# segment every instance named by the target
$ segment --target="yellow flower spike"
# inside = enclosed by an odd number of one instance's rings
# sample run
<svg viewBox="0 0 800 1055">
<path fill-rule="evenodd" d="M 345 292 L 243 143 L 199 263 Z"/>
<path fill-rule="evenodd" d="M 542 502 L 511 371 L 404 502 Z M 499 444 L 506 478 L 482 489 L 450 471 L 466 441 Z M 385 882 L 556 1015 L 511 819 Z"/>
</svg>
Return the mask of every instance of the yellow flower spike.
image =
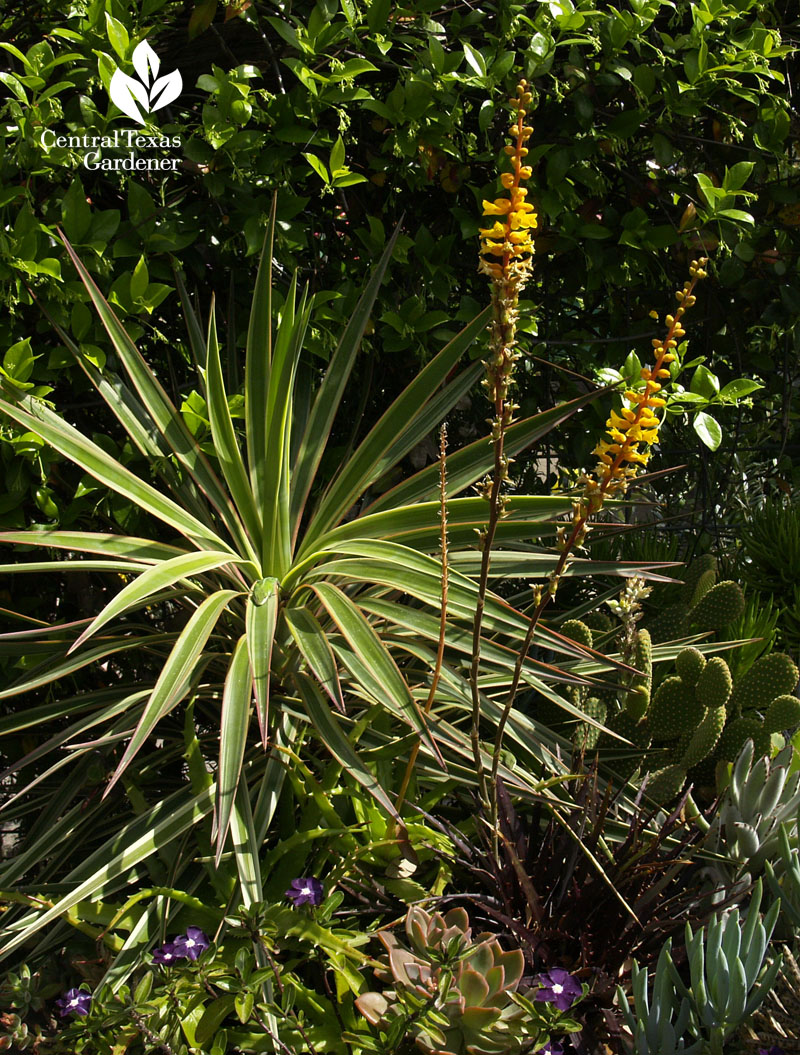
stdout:
<svg viewBox="0 0 800 1055">
<path fill-rule="evenodd" d="M 504 223 L 496 222 L 493 228 L 481 229 L 480 269 L 490 277 L 494 284 L 503 279 L 509 285 L 504 294 L 506 301 L 514 302 L 530 273 L 532 266 L 533 244 L 531 233 L 537 226 L 537 218 L 532 205 L 525 201 L 527 191 L 520 183 L 532 176 L 532 167 L 521 163 L 528 152 L 524 144 L 534 130 L 524 122 L 532 95 L 527 89 L 527 82 L 521 81 L 510 104 L 515 109 L 515 117 L 509 131 L 513 141 L 504 147 L 504 151 L 511 161 L 513 171 L 500 174 L 501 185 L 509 194 L 509 198 L 496 198 L 493 202 L 483 201 L 484 216 L 502 216 L 506 218 Z M 499 267 L 497 262 L 485 259 L 486 255 L 503 257 Z"/>
<path fill-rule="evenodd" d="M 651 455 L 650 448 L 657 442 L 661 422 L 655 411 L 666 406 L 666 400 L 661 396 L 662 382 L 670 378 L 669 364 L 675 361 L 676 356 L 672 350 L 686 333 L 681 323 L 684 312 L 696 302 L 693 293 L 696 282 L 707 276 L 705 271 L 706 257 L 691 262 L 690 269 L 691 278 L 676 295 L 679 306 L 673 315 L 667 315 L 665 321 L 668 328 L 665 339 L 652 339 L 655 360 L 652 366 L 642 368 L 639 374 L 645 385 L 639 390 L 628 388 L 623 397 L 626 403 L 619 412 L 612 410 L 606 425 L 607 438 L 600 440 L 593 453 L 599 458 L 594 475 L 585 477 L 585 497 L 595 512 L 602 507 L 604 498 L 624 493 L 638 471 L 638 466 L 647 466 Z M 649 315 L 658 320 L 658 314 L 653 310 Z"/>
</svg>

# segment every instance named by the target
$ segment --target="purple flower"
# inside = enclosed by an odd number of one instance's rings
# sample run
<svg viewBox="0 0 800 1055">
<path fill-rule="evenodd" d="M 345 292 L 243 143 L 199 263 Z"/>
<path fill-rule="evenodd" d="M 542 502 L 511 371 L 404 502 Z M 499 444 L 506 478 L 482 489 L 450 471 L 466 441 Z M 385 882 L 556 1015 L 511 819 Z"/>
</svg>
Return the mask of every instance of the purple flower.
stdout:
<svg viewBox="0 0 800 1055">
<path fill-rule="evenodd" d="M 290 889 L 285 892 L 285 897 L 293 903 L 294 907 L 298 907 L 304 904 L 310 904 L 314 906 L 320 905 L 324 897 L 324 888 L 322 882 L 314 877 L 292 879 Z"/>
<path fill-rule="evenodd" d="M 537 1051 L 536 1055 L 563 1055 L 564 1051 L 563 1045 L 551 1040 L 545 1045 L 545 1046 Z"/>
<path fill-rule="evenodd" d="M 84 1016 L 88 1015 L 93 994 L 76 988 L 67 991 L 62 997 L 55 1001 L 55 1006 L 60 1017 L 65 1017 L 70 1014 Z"/>
<path fill-rule="evenodd" d="M 175 942 L 168 942 L 159 948 L 153 950 L 152 959 L 154 964 L 168 965 L 173 963 L 178 959 L 183 958 L 183 954 L 179 955 L 176 951 Z"/>
<path fill-rule="evenodd" d="M 559 1011 L 567 1011 L 582 994 L 582 987 L 564 968 L 554 968 L 549 971 L 539 975 L 537 979 L 541 988 L 535 993 L 534 1000 L 553 1003 Z"/>
<path fill-rule="evenodd" d="M 206 949 L 210 946 L 210 940 L 200 928 L 189 926 L 185 935 L 181 935 L 175 938 L 172 945 L 176 958 L 187 958 L 193 961 Z"/>
<path fill-rule="evenodd" d="M 762 1048 L 758 1049 L 758 1055 L 786 1055 L 783 1049 L 774 1045 L 768 1048 Z"/>
</svg>

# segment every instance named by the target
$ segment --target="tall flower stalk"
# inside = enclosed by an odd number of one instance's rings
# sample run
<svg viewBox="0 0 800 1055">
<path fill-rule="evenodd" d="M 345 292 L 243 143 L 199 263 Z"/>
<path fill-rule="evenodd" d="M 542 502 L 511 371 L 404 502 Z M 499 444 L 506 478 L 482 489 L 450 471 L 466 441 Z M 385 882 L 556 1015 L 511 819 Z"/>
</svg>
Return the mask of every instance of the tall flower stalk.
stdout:
<svg viewBox="0 0 800 1055">
<path fill-rule="evenodd" d="M 545 588 L 537 587 L 534 597 L 534 609 L 524 641 L 516 660 L 510 691 L 497 727 L 492 762 L 492 788 L 496 785 L 505 727 L 518 691 L 522 668 L 542 613 L 556 594 L 559 582 L 574 549 L 582 544 L 588 531 L 590 516 L 600 510 L 608 497 L 623 495 L 641 466 L 647 466 L 653 445 L 657 442 L 661 421 L 657 412 L 667 404 L 662 395 L 662 383 L 670 378 L 669 365 L 675 360 L 678 341 L 686 334 L 681 319 L 695 302 L 694 292 L 697 282 L 706 277 L 705 267 L 708 259 L 691 260 L 689 281 L 675 295 L 678 305 L 674 315 L 666 315 L 667 332 L 663 339 L 653 338 L 654 364 L 641 370 L 642 386 L 624 392 L 624 402 L 620 412 L 612 410 L 606 424 L 606 437 L 602 438 L 594 449 L 598 461 L 594 472 L 582 476 L 583 493 L 573 504 L 571 523 L 559 527 L 557 540 L 560 556 Z"/>
<path fill-rule="evenodd" d="M 533 130 L 524 122 L 532 97 L 526 81 L 521 80 L 511 103 L 515 115 L 510 130 L 511 142 L 503 148 L 511 163 L 512 171 L 502 173 L 500 182 L 509 195 L 483 202 L 483 215 L 493 219 L 493 226 L 480 230 L 481 242 L 479 270 L 490 278 L 492 317 L 484 386 L 494 414 L 489 420 L 494 451 L 493 473 L 480 484 L 481 492 L 488 501 L 488 523 L 479 535 L 482 557 L 473 633 L 470 681 L 472 704 L 471 743 L 479 781 L 480 792 L 486 807 L 491 801 L 480 749 L 480 694 L 478 680 L 481 655 L 481 635 L 493 543 L 498 523 L 505 511 L 503 487 L 508 478 L 509 459 L 505 452 L 505 436 L 518 407 L 509 396 L 515 365 L 519 357 L 516 347 L 516 330 L 519 296 L 531 273 L 533 252 L 532 233 L 538 222 L 532 205 L 526 201 L 527 191 L 522 184 L 531 176 L 531 168 L 523 163 L 528 152 L 525 144 Z"/>
</svg>

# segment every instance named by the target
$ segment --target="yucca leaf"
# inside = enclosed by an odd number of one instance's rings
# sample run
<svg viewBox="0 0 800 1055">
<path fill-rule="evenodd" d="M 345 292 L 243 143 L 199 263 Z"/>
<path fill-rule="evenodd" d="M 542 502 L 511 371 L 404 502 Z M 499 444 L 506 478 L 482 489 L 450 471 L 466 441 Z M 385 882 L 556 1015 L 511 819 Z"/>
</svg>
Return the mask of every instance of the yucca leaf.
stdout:
<svg viewBox="0 0 800 1055">
<path fill-rule="evenodd" d="M 216 854 L 216 866 L 218 867 L 228 830 L 237 792 L 248 734 L 253 683 L 250 670 L 247 635 L 242 635 L 236 644 L 224 683 L 220 724 L 220 740 L 216 818 L 217 845 Z"/>
<path fill-rule="evenodd" d="M 212 505 L 238 545 L 247 552 L 247 536 L 220 481 L 179 413 L 156 377 L 140 353 L 67 240 L 62 236 L 68 252 L 123 365 L 142 403 L 146 416 L 152 420 L 172 451 L 194 480 Z"/>
<path fill-rule="evenodd" d="M 218 549 L 226 548 L 226 543 L 209 528 L 155 488 L 144 482 L 62 418 L 45 407 L 43 403 L 21 396 L 4 381 L 0 381 L 0 391 L 12 400 L 0 399 L 0 411 L 47 442 L 51 446 L 113 491 L 134 502 L 144 511 L 166 523 L 194 543 Z"/>
<path fill-rule="evenodd" d="M 249 796 L 246 782 L 241 779 L 233 806 L 230 827 L 239 881 L 242 903 L 246 908 L 253 904 L 264 900 L 259 857 L 261 843 L 257 839 Z"/>
<path fill-rule="evenodd" d="M 56 733 L 43 743 L 39 744 L 20 759 L 14 762 L 0 774 L 0 780 L 14 772 L 18 771 L 66 744 L 95 726 L 113 719 L 126 710 L 135 709 L 137 705 L 144 702 L 149 694 L 148 690 L 138 690 L 122 697 L 116 689 L 110 704 L 96 709 L 90 714 L 82 717 Z M 5 800 L 0 809 L 5 809 L 12 800 Z M 68 709 L 65 714 L 72 717 L 72 712 Z M 28 784 L 25 788 L 25 793 L 32 785 Z M 6 731 L 2 730 L 0 735 Z"/>
<path fill-rule="evenodd" d="M 292 475 L 291 520 L 293 535 L 297 534 L 307 498 L 329 438 L 334 419 L 337 412 L 380 286 L 400 232 L 399 223 L 375 267 L 338 344 L 330 360 L 322 382 L 316 394 L 295 461 Z"/>
<path fill-rule="evenodd" d="M 234 590 L 221 590 L 207 597 L 193 614 L 180 634 L 162 669 L 131 740 L 105 791 L 104 797 L 119 779 L 159 721 L 174 707 L 187 692 L 200 661 L 204 647 L 220 616 L 231 600 L 241 594 Z"/>
<path fill-rule="evenodd" d="M 263 564 L 265 572 L 281 577 L 291 560 L 289 530 L 290 483 L 291 407 L 295 374 L 311 312 L 311 305 L 307 299 L 307 289 L 302 294 L 296 307 L 296 273 L 285 301 L 276 336 L 270 375 L 267 407 L 266 464 L 264 472 L 265 496 L 262 508 L 263 526 Z"/>
<path fill-rule="evenodd" d="M 363 687 L 379 702 L 388 703 L 394 711 L 404 716 L 406 720 L 419 734 L 423 742 L 432 753 L 441 759 L 438 749 L 431 737 L 423 717 L 403 677 L 391 656 L 359 608 L 339 589 L 331 583 L 321 582 L 310 586 L 338 628 L 360 662 L 360 677 Z"/>
<path fill-rule="evenodd" d="M 28 914 L 15 926 L 13 936 L 9 932 L 0 949 L 0 960 L 7 958 L 15 949 L 28 943 L 34 935 L 59 918 L 81 901 L 90 901 L 119 885 L 135 866 L 172 843 L 211 812 L 213 805 L 213 788 L 189 799 L 184 790 L 169 797 L 119 831 L 110 841 L 70 873 L 66 880 L 76 884 L 71 891 L 59 900 L 49 909 Z M 78 814 L 85 814 L 80 805 L 76 809 Z M 61 836 L 64 832 L 57 830 L 55 834 Z"/>
<path fill-rule="evenodd" d="M 399 819 L 398 815 L 386 792 L 366 766 L 342 731 L 336 718 L 329 708 L 328 702 L 312 679 L 299 672 L 294 676 L 309 718 L 322 741 L 333 756 L 363 788 L 369 792 L 378 803 L 390 816 Z"/>
<path fill-rule="evenodd" d="M 368 538 L 388 539 L 434 550 L 438 548 L 440 532 L 440 502 L 430 501 L 361 516 L 336 526 L 314 541 L 314 545 L 304 542 L 297 560 L 283 582 L 286 587 L 299 581 L 300 569 L 319 559 L 317 553 L 327 551 L 336 552 L 339 543 L 349 539 Z M 567 496 L 552 495 L 532 496 L 518 496 L 510 495 L 507 504 L 507 517 L 498 524 L 498 533 L 505 530 L 504 538 L 531 537 L 537 533 L 536 521 L 546 522 L 571 511 L 571 499 Z M 474 543 L 477 531 L 486 525 L 487 503 L 482 497 L 452 499 L 447 505 L 449 538 Z M 518 528 L 515 524 L 516 519 L 526 523 Z M 544 528 L 553 534 L 556 528 Z"/>
<path fill-rule="evenodd" d="M 523 451 L 585 406 L 605 393 L 608 389 L 597 389 L 560 405 L 514 423 L 505 432 L 504 448 L 507 455 L 513 457 Z M 448 454 L 447 461 L 448 493 L 451 498 L 485 476 L 493 468 L 494 454 L 490 436 L 486 436 Z M 367 515 L 396 507 L 437 499 L 439 483 L 439 466 L 435 463 L 426 467 L 375 499 L 363 512 Z"/>
<path fill-rule="evenodd" d="M 76 656 L 68 658 L 60 655 L 25 672 L 21 679 L 4 689 L 0 690 L 0 700 L 31 692 L 55 681 L 59 681 L 94 663 L 130 650 L 141 650 L 142 643 L 140 639 L 127 636 L 106 639 Z M 147 645 L 151 649 L 174 640 L 174 634 L 148 634 Z"/>
<path fill-rule="evenodd" d="M 418 416 L 425 414 L 428 403 L 465 351 L 485 327 L 490 311 L 489 307 L 470 323 L 439 352 L 423 369 L 386 411 L 333 480 L 313 515 L 299 552 L 304 555 L 322 535 L 330 531 L 353 505 L 369 485 L 386 467 L 384 460 L 386 452 L 397 446 L 398 437 L 406 433 Z M 435 426 L 436 421 L 429 421 L 429 428 Z"/>
<path fill-rule="evenodd" d="M 148 459 L 158 475 L 192 515 L 205 522 L 208 518 L 208 504 L 202 499 L 191 476 L 187 474 L 180 474 L 172 463 L 170 447 L 146 412 L 139 398 L 130 390 L 121 377 L 106 367 L 102 373 L 97 367 L 54 319 L 44 311 L 58 335 L 139 451 Z"/>
<path fill-rule="evenodd" d="M 247 601 L 246 616 L 247 641 L 258 719 L 264 746 L 266 749 L 268 737 L 268 718 L 270 671 L 279 602 L 279 584 L 276 578 L 268 577 L 254 584 Z"/>
<path fill-rule="evenodd" d="M 257 510 L 263 510 L 268 497 L 265 480 L 268 456 L 267 443 L 268 411 L 267 404 L 272 356 L 272 259 L 277 197 L 274 197 L 252 298 L 246 347 L 245 390 L 245 427 L 248 461 L 252 489 Z"/>
<path fill-rule="evenodd" d="M 87 628 L 75 641 L 69 651 L 75 650 L 107 623 L 132 607 L 140 606 L 155 594 L 183 580 L 189 580 L 195 576 L 217 569 L 227 564 L 244 564 L 243 560 L 228 553 L 210 550 L 197 553 L 187 553 L 147 568 L 132 582 L 127 585 L 108 603 Z"/>
<path fill-rule="evenodd" d="M 557 552 L 544 552 L 531 550 L 498 550 L 492 553 L 491 577 L 517 579 L 545 579 L 555 567 L 560 557 Z M 594 575 L 631 577 L 636 576 L 662 582 L 676 582 L 673 578 L 657 574 L 653 569 L 661 569 L 668 566 L 679 567 L 681 563 L 608 561 L 578 558 L 569 562 L 562 576 L 585 577 Z M 474 576 L 479 573 L 481 565 L 481 555 L 475 551 L 471 552 L 452 553 L 450 558 L 452 566 L 467 576 Z"/>
<path fill-rule="evenodd" d="M 287 607 L 284 612 L 284 617 L 294 640 L 302 656 L 310 669 L 335 706 L 344 714 L 345 708 L 334 656 L 324 631 L 315 616 L 309 609 L 302 607 Z"/>
<path fill-rule="evenodd" d="M 249 552 L 257 563 L 260 558 L 262 531 L 260 517 L 254 501 L 250 480 L 240 452 L 238 440 L 234 429 L 224 385 L 213 303 L 212 304 L 208 330 L 206 361 L 206 389 L 209 418 L 214 448 L 220 463 L 220 467 L 251 542 Z"/>
<path fill-rule="evenodd" d="M 359 607 L 365 612 L 379 617 L 393 627 L 392 633 L 395 637 L 398 631 L 408 630 L 416 637 L 438 643 L 440 624 L 439 617 L 420 608 L 364 594 L 358 596 Z M 522 668 L 523 678 L 527 679 L 529 675 L 569 684 L 587 684 L 585 679 L 567 670 L 527 656 Z M 515 649 L 484 638 L 481 643 L 481 655 L 487 664 L 508 672 L 513 671 L 518 653 Z M 472 631 L 467 627 L 448 623 L 446 630 L 446 647 L 466 656 L 472 656 Z"/>
<path fill-rule="evenodd" d="M 141 564 L 137 562 L 104 560 L 58 560 L 31 562 L 8 563 L 2 567 L 5 574 L 39 572 L 72 571 L 97 571 L 132 574 L 141 573 L 152 568 L 151 564 Z"/>
<path fill-rule="evenodd" d="M 382 475 L 394 467 L 421 442 L 430 435 L 432 423 L 439 423 L 474 387 L 476 382 L 485 372 L 485 366 L 480 361 L 473 363 L 435 392 L 426 403 L 423 411 L 411 419 L 404 428 L 400 430 L 395 440 L 376 464 L 371 475 L 370 482 L 379 480 Z"/>
<path fill-rule="evenodd" d="M 184 551 L 177 547 L 147 539 L 106 533 L 46 529 L 42 530 L 8 531 L 0 532 L 0 543 L 61 549 L 79 552 L 106 554 L 127 558 L 142 563 L 153 563 L 179 555 Z"/>
<path fill-rule="evenodd" d="M 177 267 L 173 266 L 173 272 L 190 342 L 190 346 L 196 365 L 201 369 L 206 369 L 206 344 L 200 319 L 191 304 L 188 293 L 181 272 Z"/>
</svg>

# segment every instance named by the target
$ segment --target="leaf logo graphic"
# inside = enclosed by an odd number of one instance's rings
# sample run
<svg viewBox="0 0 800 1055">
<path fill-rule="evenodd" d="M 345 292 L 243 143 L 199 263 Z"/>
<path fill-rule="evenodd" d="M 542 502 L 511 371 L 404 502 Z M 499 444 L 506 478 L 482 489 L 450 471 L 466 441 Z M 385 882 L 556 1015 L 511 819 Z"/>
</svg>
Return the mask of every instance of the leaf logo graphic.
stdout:
<svg viewBox="0 0 800 1055">
<path fill-rule="evenodd" d="M 118 69 L 112 76 L 109 91 L 112 102 L 126 115 L 142 125 L 146 123 L 147 115 L 167 105 L 178 97 L 182 89 L 182 78 L 180 72 L 176 70 L 159 78 L 160 59 L 145 40 L 136 47 L 131 57 L 139 81 Z"/>
</svg>

